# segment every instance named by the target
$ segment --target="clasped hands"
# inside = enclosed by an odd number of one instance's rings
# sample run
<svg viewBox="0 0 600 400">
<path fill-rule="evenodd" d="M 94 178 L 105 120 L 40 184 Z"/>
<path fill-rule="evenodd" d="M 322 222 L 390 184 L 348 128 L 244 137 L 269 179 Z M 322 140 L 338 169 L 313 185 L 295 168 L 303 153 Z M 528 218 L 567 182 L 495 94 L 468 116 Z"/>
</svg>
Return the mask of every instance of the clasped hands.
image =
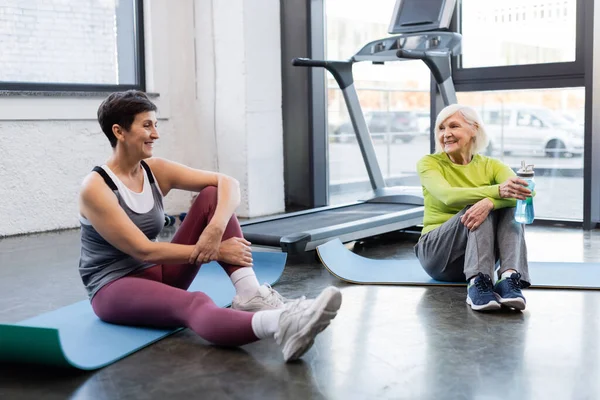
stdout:
<svg viewBox="0 0 600 400">
<path fill-rule="evenodd" d="M 229 264 L 246 267 L 253 267 L 252 255 L 250 245 L 252 244 L 243 238 L 237 237 L 232 237 L 222 242 L 222 238 L 224 231 L 218 227 L 209 224 L 204 230 L 200 236 L 190 256 L 189 261 L 190 264 L 200 264 L 207 263 L 211 261 L 221 261 Z"/>
<path fill-rule="evenodd" d="M 485 198 L 472 205 L 461 218 L 461 222 L 470 230 L 472 231 L 478 228 L 485 220 L 494 206 L 493 202 L 489 199 Z M 531 196 L 532 192 L 526 187 L 528 182 L 516 176 L 509 178 L 499 186 L 499 194 L 501 198 L 513 198 L 519 200 L 525 200 L 526 198 Z"/>
</svg>

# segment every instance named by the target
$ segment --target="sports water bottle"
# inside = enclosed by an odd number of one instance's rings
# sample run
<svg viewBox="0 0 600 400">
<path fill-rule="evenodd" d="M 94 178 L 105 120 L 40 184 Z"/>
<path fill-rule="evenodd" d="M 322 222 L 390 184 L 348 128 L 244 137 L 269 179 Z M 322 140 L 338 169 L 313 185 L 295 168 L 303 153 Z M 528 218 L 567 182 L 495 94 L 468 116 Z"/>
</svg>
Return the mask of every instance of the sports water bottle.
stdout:
<svg viewBox="0 0 600 400">
<path fill-rule="evenodd" d="M 533 198 L 532 196 L 522 200 L 518 199 L 517 201 L 515 213 L 515 220 L 522 224 L 531 224 L 534 220 L 535 216 L 534 211 Z M 517 172 L 517 176 L 524 180 L 528 183 L 527 188 L 533 192 L 535 186 L 533 165 L 525 165 L 525 161 L 522 161 L 521 167 Z"/>
</svg>

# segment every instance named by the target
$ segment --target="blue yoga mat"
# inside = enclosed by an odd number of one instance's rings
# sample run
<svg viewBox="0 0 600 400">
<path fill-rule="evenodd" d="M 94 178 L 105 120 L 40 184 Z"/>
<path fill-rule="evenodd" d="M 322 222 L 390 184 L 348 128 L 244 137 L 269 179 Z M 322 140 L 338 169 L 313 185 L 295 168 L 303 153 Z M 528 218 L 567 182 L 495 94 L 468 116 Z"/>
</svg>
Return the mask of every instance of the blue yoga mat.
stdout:
<svg viewBox="0 0 600 400">
<path fill-rule="evenodd" d="M 94 370 L 110 364 L 182 329 L 154 329 L 115 325 L 103 322 L 96 317 L 88 300 L 79 302 L 14 324 L 0 324 L 0 362 L 8 362 L 46 364 L 88 370 Z M 222 307 L 229 306 L 235 293 L 235 289 L 226 273 L 215 261 L 201 267 L 189 290 L 205 292 L 218 305 Z M 273 284 L 277 282 L 283 273 L 287 256 L 285 253 L 253 252 L 254 269 L 259 282 Z"/>
<path fill-rule="evenodd" d="M 443 282 L 432 279 L 423 269 L 417 259 L 399 260 L 378 260 L 366 258 L 356 254 L 345 247 L 339 239 L 335 239 L 317 247 L 317 252 L 322 263 L 329 272 L 340 279 L 349 283 L 364 284 L 413 285 L 419 286 L 436 285 L 465 286 L 467 282 Z M 531 288 L 580 289 L 600 290 L 600 263 L 562 262 L 529 262 L 529 270 L 532 283 Z"/>
</svg>

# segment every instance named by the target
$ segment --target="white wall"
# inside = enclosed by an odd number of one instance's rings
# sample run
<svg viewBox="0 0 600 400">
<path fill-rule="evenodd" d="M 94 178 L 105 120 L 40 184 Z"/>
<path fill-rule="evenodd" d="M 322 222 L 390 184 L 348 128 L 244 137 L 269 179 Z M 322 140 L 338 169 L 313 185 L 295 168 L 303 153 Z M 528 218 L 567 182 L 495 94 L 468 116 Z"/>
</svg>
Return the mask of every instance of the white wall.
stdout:
<svg viewBox="0 0 600 400">
<path fill-rule="evenodd" d="M 284 211 L 283 155 L 280 29 L 279 0 L 257 0 L 250 2 L 239 0 L 195 0 L 197 39 L 198 113 L 205 142 L 215 145 L 215 168 L 224 173 L 235 176 L 240 182 L 242 190 L 242 203 L 238 215 L 255 217 Z"/>
<path fill-rule="evenodd" d="M 237 214 L 243 217 L 273 214 L 284 210 L 281 111 L 281 95 L 278 0 L 260 0 L 260 6 L 244 7 L 243 1 L 193 0 L 145 0 L 147 91 L 160 94 L 155 100 L 159 109 L 159 131 L 162 136 L 154 153 L 197 168 L 219 170 L 240 180 L 243 199 Z M 104 162 L 112 151 L 95 118 L 96 109 L 104 97 L 0 96 L 0 236 L 77 227 L 77 198 L 80 182 L 93 166 Z M 187 210 L 192 194 L 179 192 L 170 194 L 165 203 L 167 212 L 176 213 Z M 266 53 L 265 65 L 256 64 L 256 56 Z M 258 14 L 254 11 L 266 7 L 269 11 Z M 260 26 L 266 30 L 261 33 L 253 32 Z"/>
</svg>

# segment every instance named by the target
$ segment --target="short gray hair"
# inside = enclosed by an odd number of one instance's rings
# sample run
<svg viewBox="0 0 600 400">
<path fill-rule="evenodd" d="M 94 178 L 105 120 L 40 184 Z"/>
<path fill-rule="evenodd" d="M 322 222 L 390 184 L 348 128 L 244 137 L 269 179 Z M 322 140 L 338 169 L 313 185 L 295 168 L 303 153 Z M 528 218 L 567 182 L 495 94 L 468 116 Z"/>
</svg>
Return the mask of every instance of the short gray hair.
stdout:
<svg viewBox="0 0 600 400">
<path fill-rule="evenodd" d="M 451 104 L 440 111 L 437 117 L 434 130 L 435 134 L 435 142 L 436 152 L 442 152 L 443 150 L 439 142 L 440 126 L 444 121 L 456 113 L 460 113 L 468 124 L 472 126 L 476 131 L 473 143 L 472 152 L 474 154 L 478 153 L 487 148 L 489 140 L 482 121 L 476 110 L 471 107 L 458 104 Z"/>
</svg>

